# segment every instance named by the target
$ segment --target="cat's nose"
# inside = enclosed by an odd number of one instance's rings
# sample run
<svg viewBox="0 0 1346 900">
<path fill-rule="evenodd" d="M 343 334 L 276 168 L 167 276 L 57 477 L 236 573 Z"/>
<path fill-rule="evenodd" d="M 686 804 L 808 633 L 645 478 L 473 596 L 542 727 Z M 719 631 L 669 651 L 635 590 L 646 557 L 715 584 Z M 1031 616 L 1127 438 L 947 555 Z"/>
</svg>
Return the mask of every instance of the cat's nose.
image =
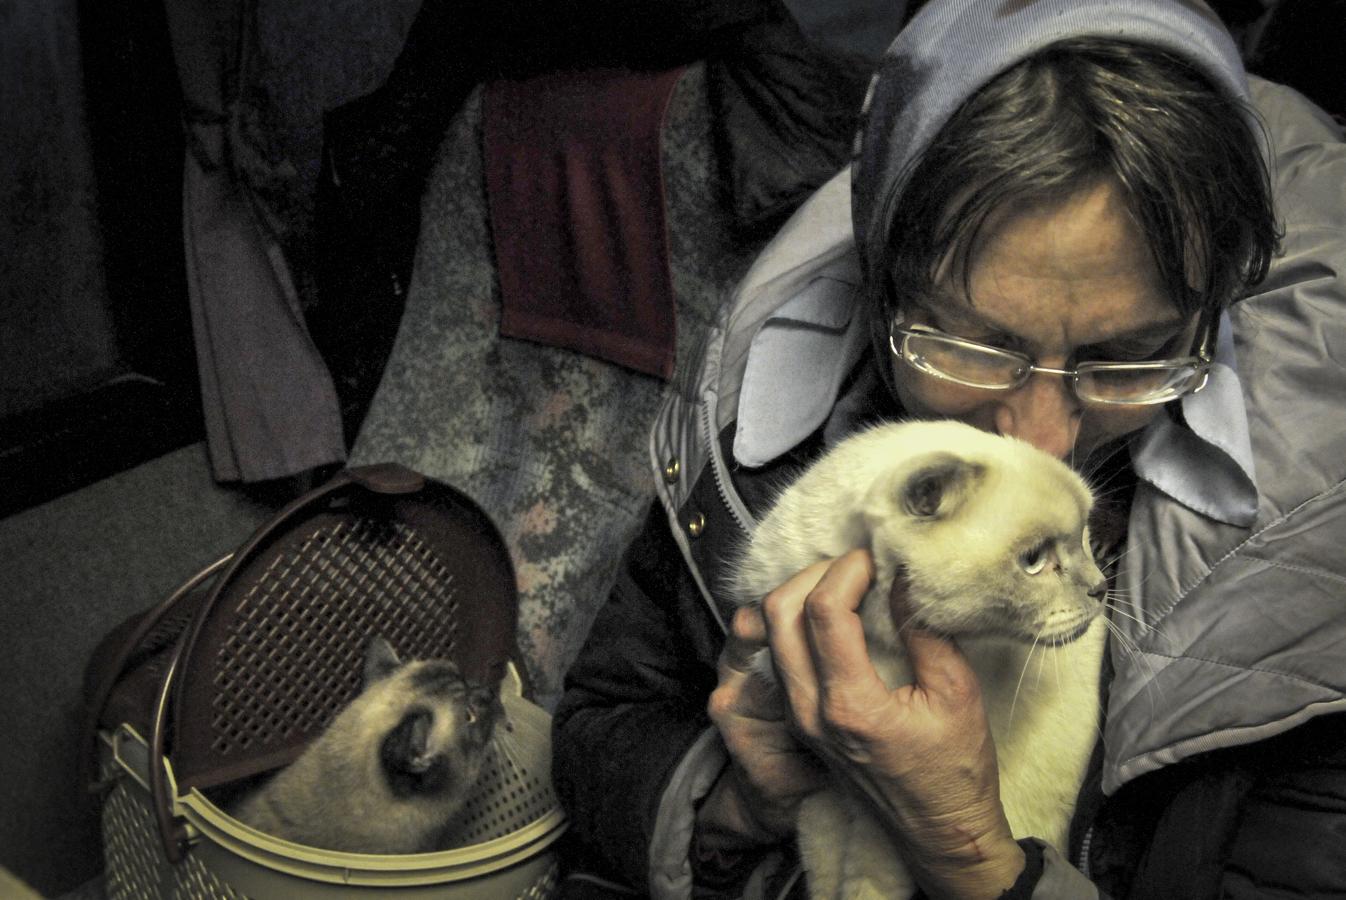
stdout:
<svg viewBox="0 0 1346 900">
<path fill-rule="evenodd" d="M 1108 586 L 1106 578 L 1102 578 L 1088 588 L 1087 595 L 1092 599 L 1101 601 L 1106 595 Z"/>
</svg>

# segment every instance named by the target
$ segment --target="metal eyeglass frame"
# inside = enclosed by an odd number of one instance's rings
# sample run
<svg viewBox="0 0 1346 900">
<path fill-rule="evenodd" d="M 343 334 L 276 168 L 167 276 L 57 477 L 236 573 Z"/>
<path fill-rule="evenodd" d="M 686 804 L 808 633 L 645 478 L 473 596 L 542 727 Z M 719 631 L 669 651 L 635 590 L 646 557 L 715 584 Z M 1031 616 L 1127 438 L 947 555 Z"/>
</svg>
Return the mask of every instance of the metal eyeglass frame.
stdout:
<svg viewBox="0 0 1346 900">
<path fill-rule="evenodd" d="M 1202 390 L 1208 381 L 1219 318 L 1216 310 L 1208 307 L 1202 312 L 1193 346 L 1193 354 L 1186 357 L 1136 362 L 1084 362 L 1072 369 L 1041 366 L 1025 354 L 999 348 L 955 336 L 929 326 L 920 325 L 902 327 L 903 315 L 900 311 L 894 318 L 889 331 L 890 351 L 900 360 L 923 374 L 967 387 L 992 391 L 1012 390 L 1022 386 L 1035 373 L 1059 375 L 1066 378 L 1072 392 L 1080 402 L 1089 404 L 1134 407 L 1165 403 Z M 908 340 L 912 337 L 932 337 L 966 348 L 1012 360 L 1023 367 L 1021 377 L 1008 385 L 988 385 L 966 381 L 943 372 L 918 366 L 907 352 Z M 1191 366 L 1201 380 L 1193 387 L 1176 394 L 1141 400 L 1111 400 L 1082 396 L 1079 390 L 1080 375 L 1104 371 L 1141 371 L 1163 369 L 1177 369 Z M 897 334 L 904 335 L 900 347 L 895 338 Z"/>
</svg>

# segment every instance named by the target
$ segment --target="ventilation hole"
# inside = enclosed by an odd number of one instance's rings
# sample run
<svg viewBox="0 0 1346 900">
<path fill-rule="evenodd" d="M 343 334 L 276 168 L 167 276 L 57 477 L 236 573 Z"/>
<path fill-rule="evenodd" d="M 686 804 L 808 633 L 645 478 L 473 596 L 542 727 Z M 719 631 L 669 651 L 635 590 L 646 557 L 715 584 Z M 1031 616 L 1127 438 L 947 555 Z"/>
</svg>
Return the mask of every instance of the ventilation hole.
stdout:
<svg viewBox="0 0 1346 900">
<path fill-rule="evenodd" d="M 263 746 L 300 734 L 316 733 L 359 691 L 361 662 L 367 635 L 381 633 L 405 651 L 404 655 L 421 657 L 451 655 L 457 645 L 458 605 L 452 573 L 406 524 L 362 519 L 320 529 L 276 557 L 238 602 L 233 630 L 221 643 L 212 684 L 218 702 L 212 702 L 212 749 L 222 757 L 235 752 L 240 739 Z"/>
</svg>

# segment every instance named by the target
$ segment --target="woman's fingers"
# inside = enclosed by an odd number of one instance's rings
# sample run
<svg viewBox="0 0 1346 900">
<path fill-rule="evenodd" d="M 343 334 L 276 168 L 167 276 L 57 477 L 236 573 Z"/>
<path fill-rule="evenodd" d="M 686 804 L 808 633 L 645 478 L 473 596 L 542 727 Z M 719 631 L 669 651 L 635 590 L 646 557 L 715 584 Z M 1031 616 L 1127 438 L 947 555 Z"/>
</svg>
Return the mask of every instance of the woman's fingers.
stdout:
<svg viewBox="0 0 1346 900">
<path fill-rule="evenodd" d="M 887 698 L 887 692 L 868 657 L 858 606 L 872 583 L 873 569 L 870 555 L 861 549 L 810 567 L 769 596 L 764 604 L 768 634 L 777 670 L 799 729 L 812 740 L 849 731 L 856 723 L 853 717 L 871 712 Z"/>
<path fill-rule="evenodd" d="M 773 695 L 771 686 L 755 672 L 755 657 L 766 648 L 766 627 L 761 611 L 754 607 L 741 607 L 735 614 L 717 665 L 717 684 L 708 701 L 708 712 L 722 733 L 731 734 L 735 732 L 734 720 L 751 719 L 779 722 L 784 718 L 785 712 L 778 698 Z"/>
<path fill-rule="evenodd" d="M 735 673 L 748 674 L 751 670 L 752 662 L 756 653 L 766 646 L 767 638 L 766 625 L 760 608 L 752 606 L 739 607 L 732 618 L 729 631 L 719 660 L 720 676 L 722 681 L 727 674 Z"/>
<path fill-rule="evenodd" d="M 859 684 L 869 688 L 879 680 L 867 651 L 859 607 L 873 580 L 872 558 L 867 551 L 855 550 L 836 559 L 805 601 L 806 632 L 820 688 L 825 693 L 852 689 Z"/>
<path fill-rule="evenodd" d="M 806 735 L 817 735 L 817 679 L 805 629 L 804 606 L 809 595 L 824 577 L 831 566 L 831 561 L 822 561 L 806 568 L 766 596 L 761 604 L 774 667 L 797 724 Z"/>
<path fill-rule="evenodd" d="M 723 819 L 720 825 L 750 840 L 779 840 L 792 832 L 799 801 L 822 785 L 823 771 L 819 762 L 796 737 L 783 694 L 759 674 L 757 654 L 766 648 L 767 626 L 760 608 L 746 607 L 736 611 L 718 665 L 718 683 L 708 700 L 708 713 L 734 763 L 732 778 L 722 782 L 713 801 L 724 806 L 708 814 Z"/>
<path fill-rule="evenodd" d="M 980 694 L 976 676 L 956 642 L 952 639 L 928 630 L 910 621 L 910 610 L 907 604 L 907 583 L 900 574 L 895 580 L 890 593 L 890 608 L 897 631 L 902 640 L 912 667 L 916 687 L 928 695 L 963 703 Z"/>
<path fill-rule="evenodd" d="M 873 563 L 868 551 L 852 551 L 837 559 L 806 600 L 805 615 L 808 637 L 818 681 L 819 736 L 824 737 L 824 752 L 865 766 L 874 759 L 874 741 L 887 733 L 893 724 L 893 699 L 890 691 L 879 675 L 869 655 L 859 609 L 874 580 Z"/>
</svg>

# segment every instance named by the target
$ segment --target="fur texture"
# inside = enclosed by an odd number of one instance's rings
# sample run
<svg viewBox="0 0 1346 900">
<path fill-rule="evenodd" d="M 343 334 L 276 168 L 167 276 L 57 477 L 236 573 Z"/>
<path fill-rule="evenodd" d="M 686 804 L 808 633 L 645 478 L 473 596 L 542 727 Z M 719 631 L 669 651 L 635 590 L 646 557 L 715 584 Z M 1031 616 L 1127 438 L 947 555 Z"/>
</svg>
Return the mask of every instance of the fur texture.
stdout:
<svg viewBox="0 0 1346 900">
<path fill-rule="evenodd" d="M 1082 479 L 1064 464 L 1022 442 L 950 421 L 880 425 L 840 443 L 787 488 L 758 526 L 736 567 L 731 590 L 739 604 L 758 604 L 767 593 L 810 564 L 865 546 L 873 552 L 877 576 L 860 609 L 870 656 L 890 688 L 913 680 L 890 614 L 887 592 L 897 572 L 905 569 L 913 619 L 928 629 L 955 636 L 979 679 L 997 751 L 1003 802 L 1015 837 L 1035 836 L 1063 850 L 1074 804 L 1098 730 L 1100 671 L 1106 621 L 1101 615 L 1106 581 L 1090 554 L 1087 521 L 1093 497 Z M 901 898 L 914 894 L 914 885 L 882 829 L 865 807 L 839 790 L 824 790 L 806 800 L 800 811 L 799 838 L 812 898 Z M 774 682 L 769 654 L 764 650 L 757 671 Z"/>
<path fill-rule="evenodd" d="M 260 788 L 241 799 L 230 813 L 243 823 L 271 835 L 308 846 L 356 853 L 403 854 L 444 849 L 456 815 L 462 810 L 478 778 L 502 709 L 497 689 L 467 684 L 454 664 L 446 660 L 401 662 L 385 639 L 376 638 L 366 653 L 363 689 L 294 763 L 279 772 Z"/>
</svg>

